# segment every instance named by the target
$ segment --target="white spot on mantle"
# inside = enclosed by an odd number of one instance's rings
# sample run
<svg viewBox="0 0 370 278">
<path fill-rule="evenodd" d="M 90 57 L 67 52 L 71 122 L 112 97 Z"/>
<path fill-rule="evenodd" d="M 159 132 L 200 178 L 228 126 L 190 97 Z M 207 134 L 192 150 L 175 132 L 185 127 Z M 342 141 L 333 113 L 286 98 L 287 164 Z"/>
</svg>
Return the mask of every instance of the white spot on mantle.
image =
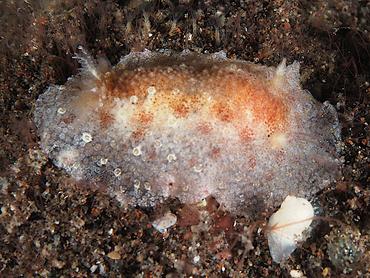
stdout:
<svg viewBox="0 0 370 278">
<path fill-rule="evenodd" d="M 92 135 L 89 133 L 86 132 L 82 133 L 81 139 L 86 143 L 88 143 L 92 141 Z"/>
<path fill-rule="evenodd" d="M 139 146 L 134 148 L 133 147 L 132 154 L 135 156 L 140 156 L 142 154 L 141 147 Z"/>
</svg>

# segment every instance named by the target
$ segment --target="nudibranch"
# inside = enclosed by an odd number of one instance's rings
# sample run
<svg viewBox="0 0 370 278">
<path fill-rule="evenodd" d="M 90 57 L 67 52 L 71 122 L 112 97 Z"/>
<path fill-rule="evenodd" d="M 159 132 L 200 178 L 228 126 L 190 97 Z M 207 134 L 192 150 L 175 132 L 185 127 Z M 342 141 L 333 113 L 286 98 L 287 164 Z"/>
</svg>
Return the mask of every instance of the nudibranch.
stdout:
<svg viewBox="0 0 370 278">
<path fill-rule="evenodd" d="M 185 203 L 195 203 L 210 195 L 214 196 L 225 208 L 233 212 L 254 211 L 262 207 L 279 205 L 287 195 L 310 197 L 336 179 L 340 168 L 338 145 L 340 141 L 340 129 L 335 108 L 327 102 L 322 104 L 314 99 L 309 92 L 302 89 L 299 80 L 299 64 L 295 62 L 287 67 L 285 60 L 275 68 L 258 65 L 244 61 L 228 59 L 224 53 L 200 54 L 187 51 L 176 53 L 171 51 L 153 52 L 146 50 L 125 55 L 116 66 L 111 67 L 104 61 L 97 62 L 85 55 L 79 57 L 83 66 L 79 74 L 71 78 L 62 86 L 51 86 L 37 99 L 34 117 L 40 139 L 40 146 L 58 167 L 62 168 L 74 178 L 91 184 L 104 186 L 124 205 L 152 206 L 168 197 L 176 197 Z"/>
</svg>

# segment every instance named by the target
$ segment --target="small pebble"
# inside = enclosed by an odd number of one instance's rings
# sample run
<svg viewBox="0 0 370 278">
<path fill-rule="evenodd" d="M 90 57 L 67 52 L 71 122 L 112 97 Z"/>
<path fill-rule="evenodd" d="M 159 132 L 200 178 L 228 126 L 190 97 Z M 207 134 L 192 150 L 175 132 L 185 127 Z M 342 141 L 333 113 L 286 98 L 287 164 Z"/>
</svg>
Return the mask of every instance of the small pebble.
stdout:
<svg viewBox="0 0 370 278">
<path fill-rule="evenodd" d="M 290 272 L 290 276 L 293 278 L 299 278 L 304 277 L 304 275 L 302 271 L 298 270 L 291 270 Z"/>
<path fill-rule="evenodd" d="M 121 259 L 121 257 L 120 253 L 115 250 L 107 254 L 108 257 L 113 260 L 117 260 Z"/>
<path fill-rule="evenodd" d="M 167 213 L 161 217 L 155 220 L 152 224 L 155 229 L 161 233 L 164 233 L 170 227 L 176 224 L 177 220 L 177 217 L 173 213 L 169 212 Z"/>
<path fill-rule="evenodd" d="M 94 265 L 90 267 L 91 274 L 92 273 L 93 273 L 97 270 L 98 266 L 96 265 Z"/>
</svg>

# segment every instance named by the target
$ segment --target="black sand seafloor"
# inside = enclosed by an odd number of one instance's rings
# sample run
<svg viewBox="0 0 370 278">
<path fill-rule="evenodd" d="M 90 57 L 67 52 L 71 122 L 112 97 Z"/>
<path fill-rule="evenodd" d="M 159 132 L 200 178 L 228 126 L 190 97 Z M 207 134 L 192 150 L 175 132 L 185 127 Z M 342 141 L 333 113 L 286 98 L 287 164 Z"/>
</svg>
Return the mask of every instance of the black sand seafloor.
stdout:
<svg viewBox="0 0 370 278">
<path fill-rule="evenodd" d="M 0 1 L 0 277 L 268 277 L 370 277 L 370 101 L 370 1 L 298 1 L 193 1 L 189 0 L 169 1 L 136 0 L 128 1 L 8 1 Z M 276 264 L 271 259 L 265 234 L 268 217 L 278 208 L 269 208 L 255 215 L 254 219 L 230 214 L 211 197 L 198 205 L 185 205 L 173 198 L 153 208 L 124 207 L 107 193 L 105 186 L 92 186 L 86 182 L 78 182 L 56 167 L 41 150 L 33 119 L 36 98 L 51 84 L 64 84 L 69 77 L 78 72 L 79 64 L 73 56 L 81 45 L 94 56 L 107 58 L 113 65 L 131 51 L 171 49 L 179 51 L 186 49 L 197 52 L 212 53 L 223 50 L 228 56 L 266 65 L 276 65 L 285 57 L 289 63 L 300 62 L 302 86 L 321 102 L 329 100 L 337 110 L 342 129 L 342 175 L 338 181 L 322 191 L 312 201 L 320 218 L 314 221 L 309 237 L 283 264 Z M 157 231 L 152 224 L 154 220 L 169 211 L 177 216 L 177 222 L 164 233 Z"/>
</svg>

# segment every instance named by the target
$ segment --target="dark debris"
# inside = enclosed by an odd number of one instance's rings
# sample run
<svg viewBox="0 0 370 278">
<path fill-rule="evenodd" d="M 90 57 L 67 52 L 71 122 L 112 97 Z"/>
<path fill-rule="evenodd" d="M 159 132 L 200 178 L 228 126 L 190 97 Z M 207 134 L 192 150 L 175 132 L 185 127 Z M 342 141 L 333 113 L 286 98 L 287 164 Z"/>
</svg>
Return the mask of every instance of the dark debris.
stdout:
<svg viewBox="0 0 370 278">
<path fill-rule="evenodd" d="M 86 277 L 94 274 L 107 277 L 177 277 L 181 276 L 236 277 L 286 277 L 299 273 L 308 277 L 365 277 L 370 274 L 370 252 L 369 248 L 370 224 L 370 138 L 369 133 L 370 113 L 370 5 L 368 1 L 308 1 L 304 0 L 282 1 L 196 1 L 190 0 L 168 1 L 142 0 L 120 1 L 18 1 L 0 1 L 0 275 L 6 277 L 38 276 L 57 277 Z M 72 56 L 81 44 L 96 57 L 105 56 L 114 64 L 131 50 L 155 49 L 189 49 L 200 52 L 226 51 L 227 55 L 268 65 L 277 65 L 285 56 L 289 62 L 300 61 L 303 86 L 321 101 L 328 100 L 337 106 L 343 130 L 343 177 L 338 183 L 318 194 L 317 200 L 323 219 L 317 221 L 310 237 L 282 267 L 272 262 L 264 233 L 264 225 L 271 212 L 262 212 L 258 219 L 248 220 L 241 216 L 232 216 L 220 208 L 215 200 L 209 199 L 207 203 L 189 207 L 181 204 L 176 200 L 169 200 L 155 209 L 123 208 L 107 195 L 104 188 L 92 188 L 87 184 L 77 184 L 54 166 L 41 152 L 32 122 L 32 111 L 36 98 L 51 83 L 63 84 L 70 75 L 77 73 L 78 63 Z M 157 215 L 169 210 L 178 216 L 178 223 L 163 234 L 153 229 L 151 222 Z"/>
</svg>

